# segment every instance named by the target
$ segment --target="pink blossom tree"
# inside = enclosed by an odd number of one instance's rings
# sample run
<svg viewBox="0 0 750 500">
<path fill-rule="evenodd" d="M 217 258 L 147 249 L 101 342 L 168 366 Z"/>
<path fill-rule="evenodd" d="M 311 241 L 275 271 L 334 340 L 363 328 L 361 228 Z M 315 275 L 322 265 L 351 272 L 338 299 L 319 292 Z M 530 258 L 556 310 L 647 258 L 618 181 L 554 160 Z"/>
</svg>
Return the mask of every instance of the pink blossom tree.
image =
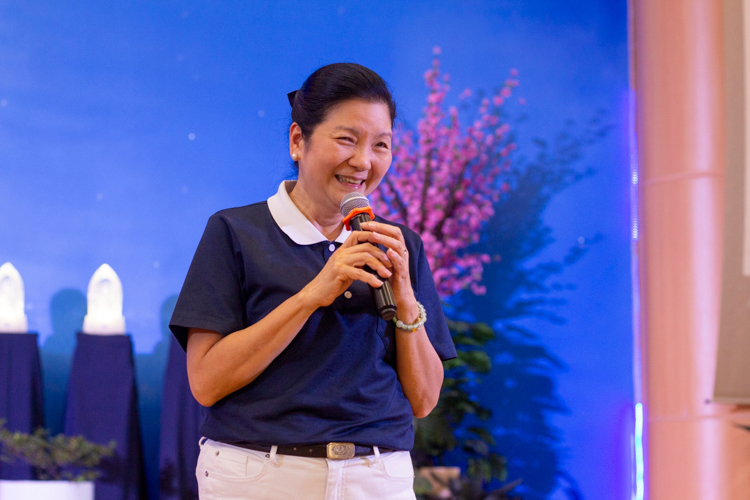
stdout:
<svg viewBox="0 0 750 500">
<path fill-rule="evenodd" d="M 449 89 L 449 74 L 440 75 L 440 47 L 435 47 L 432 68 L 426 71 L 424 77 L 428 90 L 427 102 L 415 133 L 400 126 L 394 131 L 393 148 L 394 161 L 390 170 L 379 187 L 370 197 L 376 214 L 404 224 L 421 234 L 439 294 L 445 298 L 467 288 L 476 294 L 482 294 L 486 291 L 480 284 L 484 265 L 490 261 L 490 255 L 470 251 L 470 247 L 478 242 L 483 225 L 494 215 L 494 205 L 501 193 L 511 188 L 504 178 L 510 167 L 509 155 L 516 147 L 510 134 L 510 126 L 502 118 L 502 107 L 518 84 L 516 70 L 510 70 L 510 76 L 492 96 L 480 100 L 476 119 L 466 127 L 462 127 L 458 107 L 450 106 L 446 113 L 444 101 Z M 460 93 L 459 100 L 465 102 L 472 95 L 468 89 Z"/>
</svg>

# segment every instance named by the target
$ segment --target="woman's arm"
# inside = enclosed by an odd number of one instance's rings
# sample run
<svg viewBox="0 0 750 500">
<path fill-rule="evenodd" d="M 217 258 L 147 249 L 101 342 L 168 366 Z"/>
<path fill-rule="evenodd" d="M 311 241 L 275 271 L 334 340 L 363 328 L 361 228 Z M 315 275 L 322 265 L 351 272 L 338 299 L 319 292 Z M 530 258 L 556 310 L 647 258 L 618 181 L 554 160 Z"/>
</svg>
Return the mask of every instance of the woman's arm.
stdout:
<svg viewBox="0 0 750 500">
<path fill-rule="evenodd" d="M 417 331 L 409 332 L 396 328 L 397 373 L 405 395 L 411 404 L 414 416 L 418 418 L 425 418 L 437 405 L 444 376 L 444 371 L 442 363 L 427 335 L 423 325 Z M 416 322 L 419 313 L 415 299 L 411 308 L 405 304 L 397 304 L 399 317 L 404 322 L 409 321 Z"/>
<path fill-rule="evenodd" d="M 191 391 L 198 402 L 204 406 L 211 406 L 227 395 L 250 383 L 288 346 L 317 307 L 307 291 L 303 290 L 298 294 L 288 299 L 261 320 L 253 325 L 225 337 L 213 331 L 189 327 L 187 349 L 187 369 Z"/>
<path fill-rule="evenodd" d="M 405 395 L 411 404 L 414 416 L 420 418 L 427 416 L 437 404 L 444 376 L 444 371 L 441 360 L 429 339 L 423 326 L 418 331 L 408 332 L 396 328 L 397 373 Z M 387 255 L 392 263 L 393 276 L 390 281 L 393 289 L 399 318 L 405 323 L 416 322 L 419 313 L 409 273 L 409 256 L 402 233 L 399 227 L 373 221 L 363 224 L 363 228 L 372 231 L 370 241 L 388 247 Z"/>
<path fill-rule="evenodd" d="M 383 282 L 361 268 L 366 265 L 378 272 L 380 276 L 389 277 L 391 264 L 384 252 L 375 246 L 365 242 L 372 236 L 363 232 L 353 232 L 342 246 L 332 254 L 319 274 L 297 294 L 289 298 L 257 323 L 226 336 L 213 331 L 189 327 L 187 350 L 187 369 L 191 391 L 198 402 L 204 406 L 211 406 L 221 399 L 255 380 L 292 341 L 310 316 L 317 308 L 329 305 L 357 279 L 377 287 Z"/>
</svg>

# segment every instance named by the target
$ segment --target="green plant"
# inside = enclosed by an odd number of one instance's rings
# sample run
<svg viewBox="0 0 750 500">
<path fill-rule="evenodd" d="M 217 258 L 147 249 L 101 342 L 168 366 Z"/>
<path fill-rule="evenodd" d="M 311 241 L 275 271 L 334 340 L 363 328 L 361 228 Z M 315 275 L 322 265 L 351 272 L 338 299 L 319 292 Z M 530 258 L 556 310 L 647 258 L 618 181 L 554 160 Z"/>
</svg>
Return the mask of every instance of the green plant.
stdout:
<svg viewBox="0 0 750 500">
<path fill-rule="evenodd" d="M 106 446 L 92 443 L 80 436 L 76 437 L 69 437 L 62 434 L 50 437 L 48 429 L 38 428 L 31 434 L 10 431 L 4 427 L 5 421 L 0 419 L 0 444 L 2 448 L 0 455 L 0 460 L 9 463 L 19 460 L 36 468 L 38 479 L 45 480 L 91 481 L 99 477 L 98 467 L 102 458 L 112 456 L 117 444 L 113 441 Z"/>
<path fill-rule="evenodd" d="M 446 454 L 458 448 L 468 457 L 467 481 L 489 482 L 494 479 L 505 481 L 507 473 L 505 458 L 491 450 L 495 443 L 494 437 L 486 428 L 480 425 L 469 426 L 464 432 L 457 432 L 468 415 L 472 415 L 482 422 L 490 418 L 492 412 L 480 404 L 469 390 L 470 386 L 481 382 L 479 375 L 489 373 L 492 366 L 491 360 L 484 348 L 487 343 L 495 338 L 495 334 L 489 326 L 483 323 L 465 323 L 448 320 L 448 322 L 457 351 L 458 357 L 445 363 L 445 377 L 439 401 L 436 407 L 429 416 L 415 422 L 415 445 L 412 452 L 416 466 L 426 466 L 443 465 Z"/>
</svg>

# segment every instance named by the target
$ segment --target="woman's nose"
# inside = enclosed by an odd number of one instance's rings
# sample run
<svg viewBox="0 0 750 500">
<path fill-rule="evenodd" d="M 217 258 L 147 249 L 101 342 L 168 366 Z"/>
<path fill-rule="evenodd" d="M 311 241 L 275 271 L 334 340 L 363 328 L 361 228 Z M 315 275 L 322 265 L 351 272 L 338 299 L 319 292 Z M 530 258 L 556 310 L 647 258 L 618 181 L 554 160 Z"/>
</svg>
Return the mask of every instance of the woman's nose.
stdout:
<svg viewBox="0 0 750 500">
<path fill-rule="evenodd" d="M 371 167 L 371 152 L 366 148 L 356 148 L 352 157 L 350 158 L 349 163 L 352 166 L 360 170 L 369 170 Z"/>
</svg>

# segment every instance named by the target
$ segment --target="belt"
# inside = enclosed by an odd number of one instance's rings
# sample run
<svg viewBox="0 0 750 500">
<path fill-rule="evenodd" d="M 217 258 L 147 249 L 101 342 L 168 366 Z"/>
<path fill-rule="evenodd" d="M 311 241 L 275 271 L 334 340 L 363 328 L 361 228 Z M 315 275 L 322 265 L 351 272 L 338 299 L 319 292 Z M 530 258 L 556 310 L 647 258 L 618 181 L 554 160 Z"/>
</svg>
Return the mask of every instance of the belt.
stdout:
<svg viewBox="0 0 750 500">
<path fill-rule="evenodd" d="M 372 446 L 361 446 L 350 443 L 335 443 L 308 445 L 295 445 L 277 446 L 277 454 L 286 455 L 319 458 L 326 458 L 336 460 L 349 459 L 355 457 L 373 455 L 374 451 Z M 237 446 L 249 449 L 269 453 L 272 447 L 268 446 L 240 443 L 231 443 Z M 379 451 L 384 453 L 394 451 L 390 449 L 379 448 Z"/>
</svg>

